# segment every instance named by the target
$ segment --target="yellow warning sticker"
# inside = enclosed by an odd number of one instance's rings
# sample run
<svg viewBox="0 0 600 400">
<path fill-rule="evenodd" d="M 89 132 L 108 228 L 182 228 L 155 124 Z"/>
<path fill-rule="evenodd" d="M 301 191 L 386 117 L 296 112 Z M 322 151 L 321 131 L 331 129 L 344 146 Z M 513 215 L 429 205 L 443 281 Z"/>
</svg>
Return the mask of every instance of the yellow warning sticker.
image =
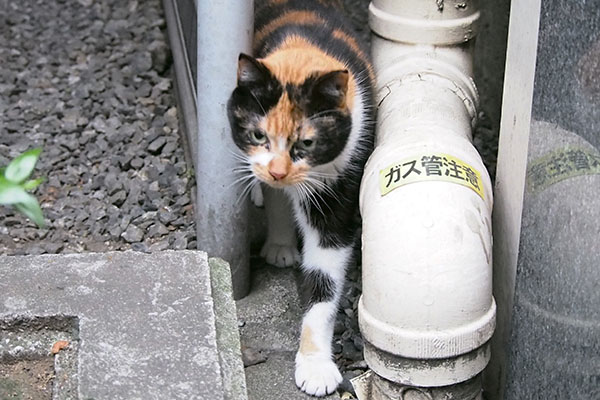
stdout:
<svg viewBox="0 0 600 400">
<path fill-rule="evenodd" d="M 548 153 L 530 163 L 527 169 L 527 186 L 529 191 L 535 193 L 542 191 L 558 182 L 574 177 L 584 175 L 593 175 L 600 174 L 600 153 L 584 148 L 568 146 Z"/>
<path fill-rule="evenodd" d="M 415 182 L 426 181 L 443 181 L 455 183 L 462 185 L 471 189 L 484 199 L 483 182 L 479 171 L 465 162 L 451 155 L 438 153 L 439 154 L 421 154 L 401 160 L 388 166 L 380 171 L 379 176 L 379 180 L 380 192 L 382 196 L 401 186 Z"/>
</svg>

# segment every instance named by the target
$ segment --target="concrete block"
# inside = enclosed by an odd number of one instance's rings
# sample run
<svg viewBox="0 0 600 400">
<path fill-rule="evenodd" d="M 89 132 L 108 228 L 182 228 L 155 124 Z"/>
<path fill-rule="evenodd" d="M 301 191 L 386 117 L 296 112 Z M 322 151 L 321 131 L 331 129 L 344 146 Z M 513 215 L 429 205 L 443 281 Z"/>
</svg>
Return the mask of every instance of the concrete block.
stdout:
<svg viewBox="0 0 600 400">
<path fill-rule="evenodd" d="M 211 282 L 211 273 L 206 253 L 197 251 L 168 251 L 158 253 L 114 252 L 94 254 L 49 255 L 16 257 L 0 257 L 0 359 L 26 357 L 28 349 L 46 356 L 50 351 L 47 347 L 36 350 L 34 346 L 15 348 L 10 344 L 18 340 L 42 343 L 30 337 L 37 332 L 51 331 L 48 343 L 67 334 L 70 344 L 64 354 L 75 354 L 74 369 L 66 375 L 76 394 L 54 394 L 54 399 L 116 399 L 133 400 L 170 399 L 233 400 L 230 389 L 225 390 L 224 383 L 236 381 L 230 377 L 223 378 L 224 371 L 236 371 L 223 362 L 228 355 L 220 354 L 220 347 L 228 341 L 218 336 L 228 329 L 222 325 L 218 329 L 216 311 L 223 309 L 223 304 L 216 306 L 211 294 L 220 284 Z M 213 270 L 229 272 L 226 264 L 212 262 Z M 239 387 L 235 400 L 244 398 L 245 387 Z M 223 324 L 232 323 L 230 315 L 220 319 Z M 235 348 L 235 337 L 230 337 L 229 344 Z"/>
<path fill-rule="evenodd" d="M 209 262 L 211 278 L 211 287 L 216 319 L 216 337 L 219 355 L 225 400 L 247 399 L 246 384 L 240 346 L 240 337 L 235 303 L 232 296 L 233 292 L 231 277 L 229 266 L 224 260 L 210 257 Z"/>
</svg>

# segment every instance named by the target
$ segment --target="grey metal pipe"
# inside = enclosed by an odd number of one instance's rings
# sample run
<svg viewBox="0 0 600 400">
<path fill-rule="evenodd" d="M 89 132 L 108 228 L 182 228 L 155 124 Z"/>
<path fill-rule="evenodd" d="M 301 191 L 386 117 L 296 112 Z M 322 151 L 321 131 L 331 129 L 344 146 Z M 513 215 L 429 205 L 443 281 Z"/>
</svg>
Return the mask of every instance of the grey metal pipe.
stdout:
<svg viewBox="0 0 600 400">
<path fill-rule="evenodd" d="M 223 258 L 231 264 L 234 298 L 238 299 L 246 295 L 249 289 L 249 245 L 248 224 L 248 202 L 241 198 L 241 188 L 234 184 L 235 176 L 233 172 L 235 161 L 231 153 L 234 147 L 231 137 L 226 108 L 229 96 L 236 84 L 237 61 L 240 52 L 250 53 L 252 37 L 254 1 L 216 0 L 216 1 L 197 1 L 197 23 L 198 53 L 197 88 L 198 116 L 197 171 L 196 178 L 198 198 L 196 211 L 197 215 L 198 248 L 208 252 L 212 256 Z"/>
</svg>

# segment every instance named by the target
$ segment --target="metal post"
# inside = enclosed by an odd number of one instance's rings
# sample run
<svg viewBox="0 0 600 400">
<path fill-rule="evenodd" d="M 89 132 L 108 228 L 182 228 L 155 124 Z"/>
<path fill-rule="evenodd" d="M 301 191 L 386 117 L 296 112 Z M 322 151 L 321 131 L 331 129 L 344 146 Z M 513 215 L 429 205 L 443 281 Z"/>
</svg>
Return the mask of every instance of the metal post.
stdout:
<svg viewBox="0 0 600 400">
<path fill-rule="evenodd" d="M 485 373 L 484 385 L 487 396 L 491 399 L 502 399 L 506 380 L 506 358 L 515 285 L 526 169 L 534 78 L 540 8 L 540 0 L 528 2 L 513 1 L 511 7 L 503 101 L 495 190 L 495 203 L 493 213 L 494 259 L 493 292 L 498 304 L 497 317 L 497 329 L 491 341 L 492 355 L 489 365 Z"/>
<path fill-rule="evenodd" d="M 237 61 L 240 52 L 250 53 L 253 27 L 254 1 L 217 0 L 213 1 L 197 1 L 198 18 L 197 23 L 198 56 L 197 89 L 198 113 L 197 172 L 196 177 L 198 198 L 197 203 L 197 218 L 198 248 L 208 252 L 212 256 L 221 257 L 231 264 L 234 298 L 238 299 L 246 295 L 249 289 L 249 246 L 248 223 L 248 202 L 244 199 L 240 199 L 241 189 L 234 184 L 235 178 L 233 172 L 235 161 L 231 154 L 234 148 L 230 132 L 226 109 L 228 99 L 236 84 Z"/>
</svg>

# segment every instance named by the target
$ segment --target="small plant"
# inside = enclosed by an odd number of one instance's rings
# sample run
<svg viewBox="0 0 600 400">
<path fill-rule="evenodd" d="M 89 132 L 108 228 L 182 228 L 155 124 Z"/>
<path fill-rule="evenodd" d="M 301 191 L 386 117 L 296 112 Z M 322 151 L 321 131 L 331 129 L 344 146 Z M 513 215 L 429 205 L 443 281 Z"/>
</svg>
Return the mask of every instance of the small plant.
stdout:
<svg viewBox="0 0 600 400">
<path fill-rule="evenodd" d="M 8 166 L 4 168 L 0 168 L 0 204 L 12 206 L 36 223 L 40 227 L 45 227 L 42 211 L 35 197 L 27 192 L 36 188 L 39 184 L 43 182 L 43 178 L 33 179 L 28 179 L 33 171 L 42 149 L 36 148 L 25 152 L 10 162 Z"/>
</svg>

